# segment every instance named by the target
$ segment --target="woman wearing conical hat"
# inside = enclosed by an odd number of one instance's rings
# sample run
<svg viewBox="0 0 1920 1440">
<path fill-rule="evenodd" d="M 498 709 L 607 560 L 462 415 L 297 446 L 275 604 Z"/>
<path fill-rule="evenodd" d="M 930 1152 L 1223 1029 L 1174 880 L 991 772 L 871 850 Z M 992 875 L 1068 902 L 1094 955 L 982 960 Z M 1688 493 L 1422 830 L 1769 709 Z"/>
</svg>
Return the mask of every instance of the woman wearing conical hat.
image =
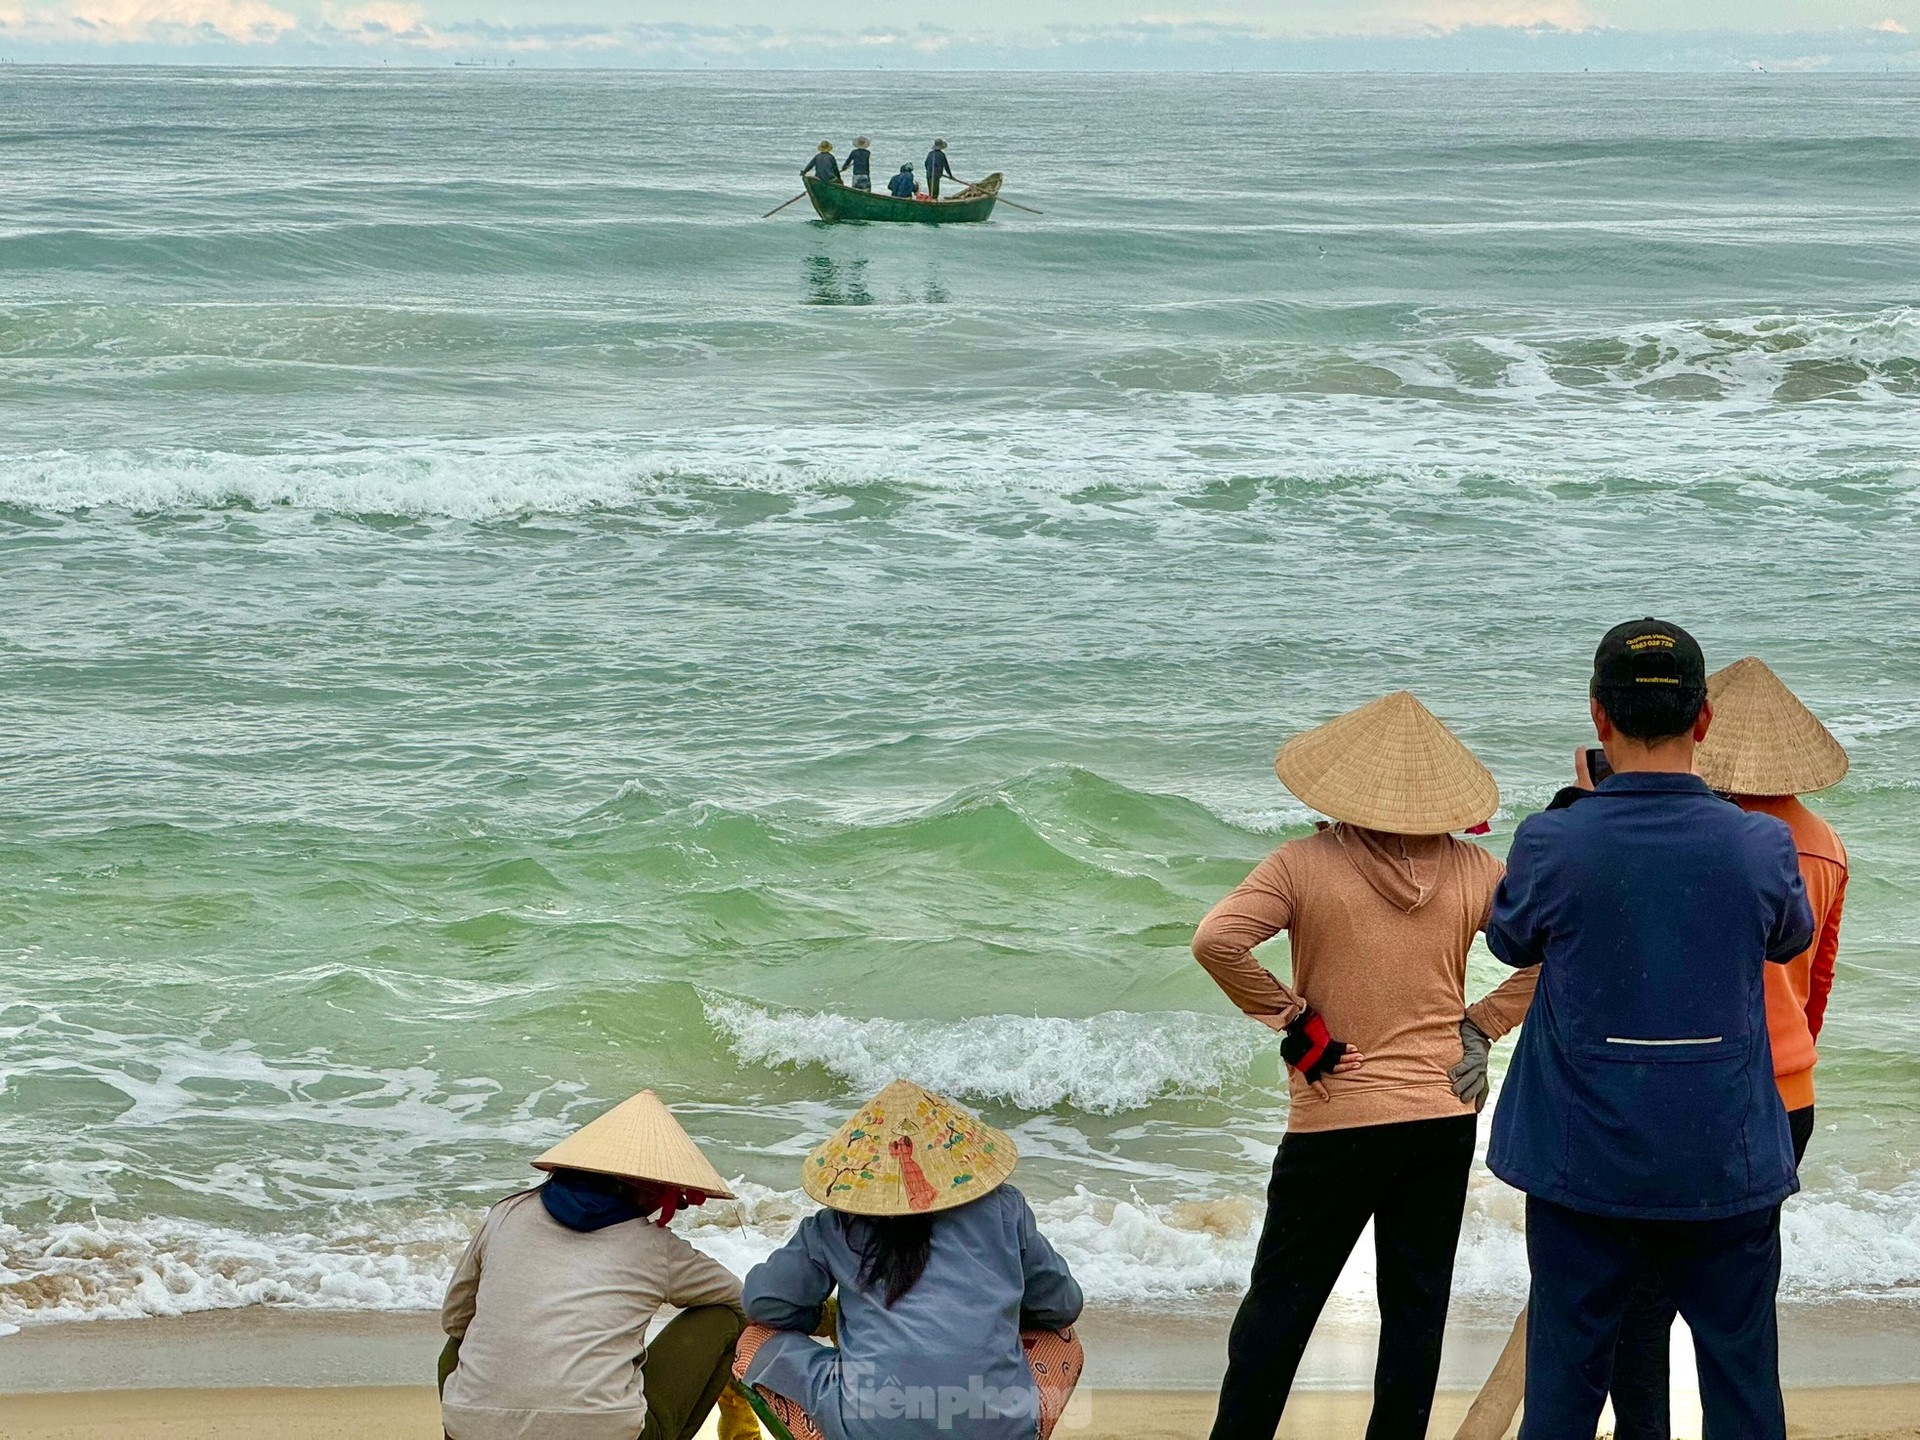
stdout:
<svg viewBox="0 0 1920 1440">
<path fill-rule="evenodd" d="M 1746 811 L 1772 815 L 1785 823 L 1793 836 L 1815 928 L 1814 944 L 1789 962 L 1764 966 L 1765 1003 L 1776 1085 L 1785 1106 L 1796 1166 L 1802 1159 L 1814 1129 L 1816 1048 L 1833 981 L 1848 874 L 1847 854 L 1835 830 L 1797 797 L 1836 785 L 1850 768 L 1846 752 L 1821 722 L 1761 659 L 1746 657 L 1707 677 L 1713 724 L 1694 755 L 1699 776 Z M 1669 1340 L 1675 1304 L 1658 1286 L 1648 1285 L 1635 1298 L 1624 1319 L 1616 1349 L 1613 1388 L 1617 1435 L 1623 1440 L 1670 1436 Z"/>
<path fill-rule="evenodd" d="M 1006 1180 L 1017 1158 L 1012 1139 L 940 1096 L 900 1079 L 881 1091 L 803 1162 L 803 1188 L 826 1208 L 805 1220 L 788 1243 L 746 1277 L 745 1306 L 754 1323 L 740 1340 L 737 1372 L 771 1403 L 798 1440 L 932 1440 L 957 1430 L 974 1440 L 1032 1440 L 1051 1431 L 1081 1370 L 1080 1346 L 1067 1330 L 1081 1315 L 1082 1295 L 1067 1266 L 1039 1232 L 1028 1201 Z M 837 1346 L 825 1347 L 810 1339 L 834 1290 L 838 1295 Z"/>
<path fill-rule="evenodd" d="M 692 1440 L 728 1380 L 737 1338 L 744 1323 L 738 1278 L 665 1227 L 677 1209 L 733 1194 L 654 1092 L 647 1089 L 594 1120 L 532 1162 L 548 1179 L 493 1206 L 455 1271 L 443 1305 L 443 1325 L 450 1338 L 441 1366 L 443 1427 L 452 1440 Z M 664 1304 L 683 1311 L 648 1344 L 647 1329 Z"/>
<path fill-rule="evenodd" d="M 1465 1001 L 1466 958 L 1503 874 L 1499 860 L 1451 832 L 1482 829 L 1499 804 L 1498 788 L 1484 766 L 1413 695 L 1397 691 L 1291 739 L 1276 757 L 1277 776 L 1293 794 L 1332 822 L 1279 847 L 1203 919 L 1193 941 L 1193 955 L 1241 1010 L 1281 1034 L 1292 1099 L 1248 1289 L 1231 1330 L 1214 1440 L 1271 1440 L 1314 1323 L 1367 1222 L 1374 1223 L 1381 1327 L 1369 1440 L 1419 1440 L 1427 1434 L 1457 1241 L 1491 1042 L 1518 1024 L 1530 1001 L 1538 970 L 1520 971 L 1472 1008 Z M 1285 930 L 1290 940 L 1291 983 L 1283 984 L 1251 952 Z"/>
</svg>

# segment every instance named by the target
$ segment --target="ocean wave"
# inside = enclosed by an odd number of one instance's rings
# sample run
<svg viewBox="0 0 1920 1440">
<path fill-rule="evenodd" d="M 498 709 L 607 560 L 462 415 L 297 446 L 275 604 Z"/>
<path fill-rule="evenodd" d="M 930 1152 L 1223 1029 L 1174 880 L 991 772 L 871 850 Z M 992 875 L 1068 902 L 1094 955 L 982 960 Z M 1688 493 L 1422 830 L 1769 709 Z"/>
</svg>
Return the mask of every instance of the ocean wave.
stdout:
<svg viewBox="0 0 1920 1440">
<path fill-rule="evenodd" d="M 855 428 L 824 449 L 776 426 L 681 436 L 523 435 L 467 440 L 415 439 L 300 450 L 210 450 L 171 446 L 20 450 L 0 457 L 0 519 L 244 515 L 260 524 L 281 513 L 296 525 L 310 516 L 478 523 L 575 516 L 669 536 L 757 532 L 814 540 L 829 526 L 861 527 L 861 538 L 892 546 L 932 533 L 992 550 L 1018 545 L 1020 536 L 1056 537 L 1101 520 L 1147 522 L 1169 541 L 1216 535 L 1237 517 L 1293 526 L 1382 525 L 1397 533 L 1431 511 L 1493 516 L 1579 545 L 1603 501 L 1612 520 L 1807 510 L 1829 532 L 1874 532 L 1912 520 L 1920 502 L 1920 469 L 1891 443 L 1861 452 L 1858 432 L 1757 412 L 1731 427 L 1661 414 L 1633 439 L 1601 412 L 1490 423 L 1451 436 L 1457 460 L 1434 459 L 1434 441 L 1406 428 L 1391 396 L 1345 397 L 1323 414 L 1303 415 L 1211 396 L 1194 397 L 1177 416 L 1163 399 L 1121 418 L 1099 411 L 1047 417 L 1036 440 L 1016 455 L 960 430 L 906 444 Z M 1343 457 L 1330 459 L 1319 437 L 1330 424 L 1344 428 Z M 1251 424 L 1266 429 L 1257 448 L 1217 438 Z M 1655 476 L 1639 443 L 1665 446 Z"/>
<path fill-rule="evenodd" d="M 258 1234 L 181 1219 L 118 1220 L 98 1217 L 25 1229 L 0 1221 L 0 1322 L 146 1318 L 261 1305 L 348 1310 L 428 1310 L 439 1306 L 454 1260 L 472 1232 L 469 1216 L 446 1214 Z"/>
<path fill-rule="evenodd" d="M 164 1316 L 264 1305 L 320 1310 L 430 1310 L 438 1308 L 452 1268 L 480 1219 L 479 1208 L 385 1210 L 364 1208 L 304 1228 L 258 1233 L 180 1219 L 127 1220 L 101 1217 L 26 1228 L 0 1221 L 0 1327 L 28 1323 Z M 1244 1289 L 1264 1215 L 1256 1186 L 1244 1195 L 1150 1203 L 1137 1194 L 1103 1195 L 1084 1189 L 1034 1202 L 1041 1228 L 1070 1265 L 1092 1304 L 1115 1309 L 1224 1306 Z M 1920 1304 L 1920 1179 L 1889 1196 L 1798 1197 L 1785 1208 L 1783 1299 L 1809 1305 L 1857 1298 Z M 1480 1173 L 1470 1189 L 1453 1283 L 1455 1303 L 1507 1313 L 1524 1299 L 1527 1284 L 1522 1197 Z M 767 1257 L 817 1205 L 803 1194 L 737 1181 L 738 1202 L 713 1202 L 674 1223 L 694 1245 L 740 1274 Z M 1376 1274 L 1371 1241 L 1363 1236 L 1341 1274 L 1332 1303 L 1337 1313 L 1362 1317 L 1372 1310 Z"/>
<path fill-rule="evenodd" d="M 703 994 L 707 1019 L 743 1063 L 780 1068 L 820 1067 L 857 1092 L 872 1091 L 903 1074 L 938 1092 L 969 1101 L 1001 1103 L 1034 1112 L 1066 1107 L 1092 1114 L 1111 1115 L 1145 1108 L 1160 1099 L 1206 1095 L 1245 1078 L 1250 1065 L 1271 1047 L 1272 1034 L 1240 1019 L 1181 1012 L 1151 1014 L 1111 1011 L 1080 1019 L 1002 1014 L 954 1020 L 900 1021 L 796 1010 L 776 1010 L 718 995 Z"/>
</svg>

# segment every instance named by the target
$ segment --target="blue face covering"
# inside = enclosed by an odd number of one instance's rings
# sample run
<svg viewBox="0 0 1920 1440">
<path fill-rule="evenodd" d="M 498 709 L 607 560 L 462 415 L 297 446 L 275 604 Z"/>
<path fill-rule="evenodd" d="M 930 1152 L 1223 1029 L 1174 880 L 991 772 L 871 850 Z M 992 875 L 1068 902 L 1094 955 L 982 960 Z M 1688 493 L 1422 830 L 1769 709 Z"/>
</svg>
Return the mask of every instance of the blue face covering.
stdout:
<svg viewBox="0 0 1920 1440">
<path fill-rule="evenodd" d="M 640 1218 L 644 1215 L 629 1186 L 615 1178 L 576 1170 L 558 1169 L 540 1189 L 541 1201 L 554 1220 L 573 1231 L 590 1232 Z"/>
</svg>

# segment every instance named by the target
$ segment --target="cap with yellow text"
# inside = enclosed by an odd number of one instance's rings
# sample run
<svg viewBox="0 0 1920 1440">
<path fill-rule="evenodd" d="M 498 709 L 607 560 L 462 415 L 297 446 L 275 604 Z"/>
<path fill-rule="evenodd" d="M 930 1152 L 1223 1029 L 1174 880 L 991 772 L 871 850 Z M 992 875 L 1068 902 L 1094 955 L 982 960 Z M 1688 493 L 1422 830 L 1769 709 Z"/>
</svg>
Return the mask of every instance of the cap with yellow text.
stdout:
<svg viewBox="0 0 1920 1440">
<path fill-rule="evenodd" d="M 1703 653 L 1695 640 L 1683 628 L 1651 617 L 1618 625 L 1604 636 L 1595 654 L 1592 687 L 1594 691 L 1633 691 L 1647 685 L 1688 692 L 1706 691 L 1706 668 Z"/>
</svg>

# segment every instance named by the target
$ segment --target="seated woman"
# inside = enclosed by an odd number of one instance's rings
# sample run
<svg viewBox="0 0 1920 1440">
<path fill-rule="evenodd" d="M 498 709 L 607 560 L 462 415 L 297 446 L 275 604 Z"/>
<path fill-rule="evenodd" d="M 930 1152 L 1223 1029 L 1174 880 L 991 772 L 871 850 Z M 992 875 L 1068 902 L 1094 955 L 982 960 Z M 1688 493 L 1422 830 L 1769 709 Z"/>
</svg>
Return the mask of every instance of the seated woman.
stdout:
<svg viewBox="0 0 1920 1440">
<path fill-rule="evenodd" d="M 440 1363 L 443 1427 L 452 1440 L 692 1440 L 726 1385 L 742 1324 L 740 1281 L 665 1226 L 677 1208 L 733 1194 L 654 1092 L 646 1090 L 597 1118 L 532 1163 L 551 1178 L 493 1206 L 455 1271 L 442 1310 L 449 1341 Z M 663 1304 L 683 1308 L 649 1345 L 646 1331 Z"/>
<path fill-rule="evenodd" d="M 747 1276 L 744 1304 L 753 1323 L 741 1338 L 735 1372 L 762 1393 L 796 1440 L 909 1440 L 950 1435 L 957 1425 L 971 1440 L 1030 1440 L 1050 1434 L 1084 1366 L 1081 1347 L 1068 1328 L 1081 1315 L 1082 1294 L 1063 1261 L 1038 1231 L 1031 1207 L 1006 1180 L 1018 1157 L 1011 1139 L 945 1100 L 901 1079 L 886 1087 L 803 1163 L 803 1186 L 826 1209 L 805 1219 L 789 1242 Z M 837 1349 L 810 1339 L 836 1286 L 838 1291 Z"/>
</svg>

